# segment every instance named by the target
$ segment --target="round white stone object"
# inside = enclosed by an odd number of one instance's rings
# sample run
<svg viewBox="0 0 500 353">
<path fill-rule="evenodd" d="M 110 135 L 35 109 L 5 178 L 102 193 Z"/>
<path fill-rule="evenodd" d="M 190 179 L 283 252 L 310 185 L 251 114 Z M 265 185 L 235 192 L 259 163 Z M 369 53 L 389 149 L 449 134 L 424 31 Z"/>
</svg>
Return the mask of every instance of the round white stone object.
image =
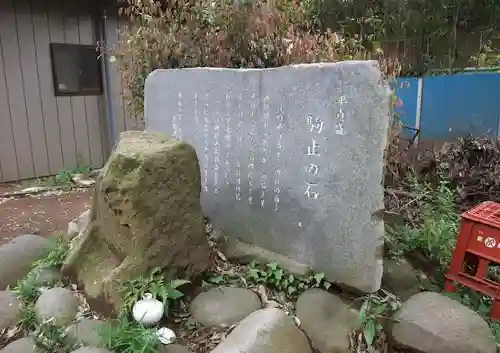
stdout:
<svg viewBox="0 0 500 353">
<path fill-rule="evenodd" d="M 154 298 L 151 293 L 145 293 L 142 299 L 136 302 L 133 307 L 132 314 L 135 321 L 144 325 L 148 326 L 153 325 L 159 322 L 163 316 L 164 310 L 164 304 L 160 301 Z"/>
<path fill-rule="evenodd" d="M 159 339 L 161 343 L 166 345 L 169 344 L 174 343 L 176 339 L 176 335 L 174 331 L 166 327 L 162 327 L 158 329 L 157 334 Z"/>
</svg>

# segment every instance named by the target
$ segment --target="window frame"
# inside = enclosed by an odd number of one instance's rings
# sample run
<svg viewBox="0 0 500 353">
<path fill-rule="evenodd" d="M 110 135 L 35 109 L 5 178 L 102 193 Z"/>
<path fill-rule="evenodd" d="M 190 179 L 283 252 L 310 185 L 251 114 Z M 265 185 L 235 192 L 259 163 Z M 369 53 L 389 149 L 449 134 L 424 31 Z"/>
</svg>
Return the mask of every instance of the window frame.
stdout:
<svg viewBox="0 0 500 353">
<path fill-rule="evenodd" d="M 52 75 L 54 94 L 56 97 L 87 96 L 103 95 L 103 86 L 102 69 L 100 64 L 101 58 L 100 58 L 95 45 L 68 43 L 52 42 L 49 43 L 50 51 Z M 59 88 L 59 83 L 61 83 L 58 76 L 57 65 L 55 58 L 58 48 L 68 47 L 72 47 L 76 49 L 85 49 L 92 50 L 96 53 L 97 69 L 96 76 L 97 74 L 97 87 L 90 89 L 83 89 L 80 84 L 79 90 L 67 90 L 61 91 Z M 81 68 L 82 57 L 79 53 L 76 58 L 79 60 L 78 67 Z"/>
</svg>

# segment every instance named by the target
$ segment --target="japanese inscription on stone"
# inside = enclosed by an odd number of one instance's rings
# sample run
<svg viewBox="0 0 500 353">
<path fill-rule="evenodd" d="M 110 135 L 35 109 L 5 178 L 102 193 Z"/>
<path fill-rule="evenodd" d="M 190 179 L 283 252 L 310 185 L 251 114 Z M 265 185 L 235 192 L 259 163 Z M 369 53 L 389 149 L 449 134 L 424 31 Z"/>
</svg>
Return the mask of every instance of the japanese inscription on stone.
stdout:
<svg viewBox="0 0 500 353">
<path fill-rule="evenodd" d="M 376 216 L 383 207 L 382 177 L 385 147 L 390 118 L 390 91 L 374 61 L 327 64 L 313 64 L 261 70 L 214 69 L 206 68 L 156 71 L 147 78 L 145 92 L 146 130 L 167 132 L 192 144 L 197 151 L 200 163 L 202 191 L 201 200 L 204 211 L 216 228 L 222 228 L 228 235 L 281 254 L 326 274 L 330 280 L 368 291 L 379 289 L 382 271 L 380 249 L 383 243 L 383 222 Z"/>
</svg>

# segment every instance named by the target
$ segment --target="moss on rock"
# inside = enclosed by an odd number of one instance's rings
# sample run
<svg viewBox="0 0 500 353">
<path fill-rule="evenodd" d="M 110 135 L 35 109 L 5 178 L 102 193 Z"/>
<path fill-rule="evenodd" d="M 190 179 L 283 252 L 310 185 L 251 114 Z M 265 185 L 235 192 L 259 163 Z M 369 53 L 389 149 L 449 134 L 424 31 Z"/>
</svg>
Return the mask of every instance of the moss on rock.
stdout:
<svg viewBox="0 0 500 353">
<path fill-rule="evenodd" d="M 124 281 L 144 274 L 155 267 L 163 268 L 167 277 L 191 278 L 203 272 L 209 265 L 209 250 L 204 230 L 204 221 L 200 203 L 201 181 L 199 164 L 194 148 L 187 143 L 173 139 L 164 134 L 133 131 L 123 132 L 108 161 L 97 178 L 90 218 L 90 225 L 87 230 L 73 240 L 71 250 L 62 271 L 77 277 L 90 297 L 95 299 L 104 297 L 116 310 L 120 305 L 119 285 Z"/>
</svg>

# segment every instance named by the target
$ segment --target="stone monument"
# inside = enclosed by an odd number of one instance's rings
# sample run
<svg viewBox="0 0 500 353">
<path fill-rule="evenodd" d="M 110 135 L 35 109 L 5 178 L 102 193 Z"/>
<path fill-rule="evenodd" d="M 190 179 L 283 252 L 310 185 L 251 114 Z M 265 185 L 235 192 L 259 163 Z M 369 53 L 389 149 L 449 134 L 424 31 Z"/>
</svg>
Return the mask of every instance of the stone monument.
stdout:
<svg viewBox="0 0 500 353">
<path fill-rule="evenodd" d="M 191 145 L 177 140 L 166 134 L 137 131 L 122 132 L 107 162 L 98 175 L 94 191 L 88 226 L 72 240 L 71 248 L 63 266 L 63 273 L 80 285 L 84 289 L 88 300 L 96 301 L 112 312 L 118 312 L 122 306 L 122 295 L 121 290 L 123 283 L 141 276 L 147 276 L 154 268 L 160 268 L 168 280 L 180 278 L 192 280 L 202 274 L 210 265 L 210 249 L 207 243 L 202 210 L 200 203 L 201 181 L 200 169 L 195 150 Z"/>
<path fill-rule="evenodd" d="M 383 207 L 383 181 L 384 157 L 391 117 L 390 90 L 375 61 L 353 61 L 349 62 L 298 65 L 269 69 L 227 69 L 207 68 L 156 70 L 147 78 L 145 88 L 146 130 L 168 133 L 195 146 L 201 166 L 202 193 L 201 201 L 204 212 L 216 227 L 248 244 L 255 245 L 306 265 L 318 272 L 324 272 L 329 280 L 367 293 L 379 289 L 382 275 L 383 221 L 380 216 Z"/>
</svg>

